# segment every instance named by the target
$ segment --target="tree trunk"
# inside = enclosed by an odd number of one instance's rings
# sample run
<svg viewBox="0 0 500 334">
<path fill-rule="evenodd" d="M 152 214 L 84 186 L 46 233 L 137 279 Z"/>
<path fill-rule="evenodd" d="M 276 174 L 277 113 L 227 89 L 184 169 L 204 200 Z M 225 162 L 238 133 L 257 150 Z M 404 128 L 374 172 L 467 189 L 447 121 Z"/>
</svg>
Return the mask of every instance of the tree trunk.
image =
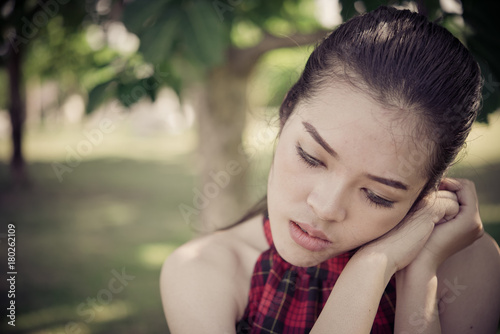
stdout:
<svg viewBox="0 0 500 334">
<path fill-rule="evenodd" d="M 267 34 L 259 44 L 247 49 L 229 48 L 227 55 L 227 64 L 212 69 L 209 73 L 205 91 L 205 103 L 201 103 L 197 106 L 199 125 L 199 150 L 201 158 L 201 176 L 202 181 L 194 193 L 195 199 L 201 208 L 200 213 L 201 231 L 208 231 L 227 226 L 233 223 L 245 213 L 253 203 L 248 203 L 246 183 L 249 161 L 242 148 L 242 135 L 245 125 L 247 102 L 247 85 L 249 77 L 259 58 L 268 51 L 278 48 L 291 47 L 313 43 L 326 35 L 324 30 L 305 35 L 298 34 L 282 38 Z"/>
<path fill-rule="evenodd" d="M 237 74 L 226 65 L 211 70 L 209 74 L 205 92 L 205 104 L 198 105 L 199 141 L 201 183 L 198 189 L 206 201 L 206 205 L 201 211 L 200 219 L 202 231 L 208 231 L 226 226 L 239 218 L 248 207 L 246 187 L 248 160 L 242 149 L 242 134 L 245 124 L 246 106 L 246 93 L 248 74 Z"/>
<path fill-rule="evenodd" d="M 8 69 L 10 92 L 10 105 L 9 109 L 12 132 L 12 155 L 10 165 L 13 182 L 18 185 L 28 182 L 25 167 L 25 163 L 22 151 L 22 145 L 23 129 L 25 118 L 25 108 L 21 97 L 22 77 L 22 51 L 21 47 L 16 50 L 11 45 L 9 49 L 8 64 Z"/>
</svg>

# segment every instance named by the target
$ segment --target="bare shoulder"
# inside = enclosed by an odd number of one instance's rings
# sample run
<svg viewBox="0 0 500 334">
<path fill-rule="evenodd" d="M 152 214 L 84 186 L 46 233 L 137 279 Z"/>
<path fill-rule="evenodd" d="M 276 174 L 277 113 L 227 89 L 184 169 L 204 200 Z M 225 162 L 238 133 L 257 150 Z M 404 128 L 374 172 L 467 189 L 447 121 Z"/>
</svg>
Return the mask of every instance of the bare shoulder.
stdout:
<svg viewBox="0 0 500 334">
<path fill-rule="evenodd" d="M 500 312 L 500 263 L 500 251 L 496 241 L 486 233 L 470 246 L 452 256 L 442 264 L 438 272 L 439 289 L 438 294 L 440 315 L 443 333 L 496 333 Z"/>
<path fill-rule="evenodd" d="M 262 217 L 257 217 L 227 230 L 215 232 L 195 239 L 178 248 L 166 259 L 162 268 L 160 280 L 161 295 L 165 313 L 171 333 L 201 332 L 206 333 L 233 333 L 235 321 L 242 316 L 246 304 L 251 274 L 258 256 L 267 244 L 263 244 Z"/>
</svg>

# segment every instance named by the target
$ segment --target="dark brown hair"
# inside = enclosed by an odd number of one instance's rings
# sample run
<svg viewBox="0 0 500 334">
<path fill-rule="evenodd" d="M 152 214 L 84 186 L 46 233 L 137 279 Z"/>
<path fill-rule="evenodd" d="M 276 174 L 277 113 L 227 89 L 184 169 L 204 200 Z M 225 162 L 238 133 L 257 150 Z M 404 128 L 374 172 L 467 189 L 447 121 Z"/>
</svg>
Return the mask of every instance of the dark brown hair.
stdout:
<svg viewBox="0 0 500 334">
<path fill-rule="evenodd" d="M 318 44 L 310 56 L 300 77 L 288 92 L 279 110 L 280 127 L 282 128 L 299 103 L 312 99 L 326 85 L 338 82 L 346 82 L 368 94 L 383 106 L 392 107 L 404 116 L 412 115 L 417 122 L 412 124 L 414 132 L 431 144 L 421 171 L 429 180 L 415 203 L 436 186 L 463 146 L 479 109 L 481 100 L 481 76 L 479 66 L 465 46 L 447 30 L 437 24 L 428 21 L 425 16 L 410 11 L 381 6 L 377 10 L 353 18 L 341 25 Z M 264 201 L 242 219 L 246 219 L 266 209 Z"/>
</svg>

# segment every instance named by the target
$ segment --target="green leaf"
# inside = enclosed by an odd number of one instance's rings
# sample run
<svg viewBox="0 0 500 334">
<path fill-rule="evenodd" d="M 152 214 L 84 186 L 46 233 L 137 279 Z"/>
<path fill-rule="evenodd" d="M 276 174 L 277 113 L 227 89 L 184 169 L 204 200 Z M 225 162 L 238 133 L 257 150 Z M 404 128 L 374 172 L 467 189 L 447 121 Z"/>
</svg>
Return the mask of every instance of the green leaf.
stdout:
<svg viewBox="0 0 500 334">
<path fill-rule="evenodd" d="M 225 44 L 224 39 L 228 40 L 228 36 L 224 36 L 223 22 L 219 20 L 215 11 L 209 4 L 203 1 L 194 1 L 189 3 L 185 8 L 186 12 L 187 21 L 184 27 L 184 41 L 188 52 L 200 62 L 208 67 L 220 64 L 224 58 Z"/>
<path fill-rule="evenodd" d="M 155 27 L 145 30 L 143 34 L 140 35 L 141 41 L 139 51 L 141 51 L 144 56 L 145 60 L 154 64 L 158 64 L 171 57 L 174 52 L 175 43 L 179 40 L 180 22 L 180 12 L 176 9 L 164 13 L 160 18 Z"/>
<path fill-rule="evenodd" d="M 150 98 L 150 100 L 154 102 L 156 98 L 156 94 L 159 86 L 155 79 L 152 75 L 151 77 L 141 79 L 127 82 L 128 83 L 119 82 L 117 86 L 117 92 L 119 101 L 126 107 L 128 108 L 143 98 L 146 97 Z"/>
<path fill-rule="evenodd" d="M 122 19 L 123 23 L 129 31 L 138 35 L 142 33 L 146 29 L 150 28 L 155 22 L 158 17 L 166 10 L 168 10 L 168 6 L 169 0 L 137 0 L 127 4 L 124 9 Z"/>
<path fill-rule="evenodd" d="M 115 95 L 116 85 L 116 78 L 111 80 L 107 81 L 96 86 L 89 92 L 88 100 L 86 110 L 86 114 L 88 114 L 95 110 L 98 106 L 105 102 L 106 100 Z"/>
</svg>

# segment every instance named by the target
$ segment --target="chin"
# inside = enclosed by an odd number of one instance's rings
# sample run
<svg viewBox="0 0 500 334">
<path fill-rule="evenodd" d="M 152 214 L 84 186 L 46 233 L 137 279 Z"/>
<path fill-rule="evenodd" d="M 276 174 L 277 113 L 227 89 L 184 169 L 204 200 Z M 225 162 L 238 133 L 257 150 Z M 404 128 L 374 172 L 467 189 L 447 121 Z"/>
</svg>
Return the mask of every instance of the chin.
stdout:
<svg viewBox="0 0 500 334">
<path fill-rule="evenodd" d="M 325 261 L 320 261 L 302 260 L 304 261 L 298 260 L 300 261 L 296 261 L 292 262 L 286 261 L 293 265 L 297 267 L 312 267 L 316 266 L 320 264 Z"/>
<path fill-rule="evenodd" d="M 281 247 L 275 244 L 276 249 L 279 255 L 287 262 L 295 266 L 300 267 L 310 267 L 318 265 L 332 257 L 336 255 L 327 255 L 323 253 L 314 253 L 306 250 L 298 249 L 289 249 L 292 248 L 298 248 L 301 246 L 292 247 L 296 245 L 288 247 Z"/>
</svg>

